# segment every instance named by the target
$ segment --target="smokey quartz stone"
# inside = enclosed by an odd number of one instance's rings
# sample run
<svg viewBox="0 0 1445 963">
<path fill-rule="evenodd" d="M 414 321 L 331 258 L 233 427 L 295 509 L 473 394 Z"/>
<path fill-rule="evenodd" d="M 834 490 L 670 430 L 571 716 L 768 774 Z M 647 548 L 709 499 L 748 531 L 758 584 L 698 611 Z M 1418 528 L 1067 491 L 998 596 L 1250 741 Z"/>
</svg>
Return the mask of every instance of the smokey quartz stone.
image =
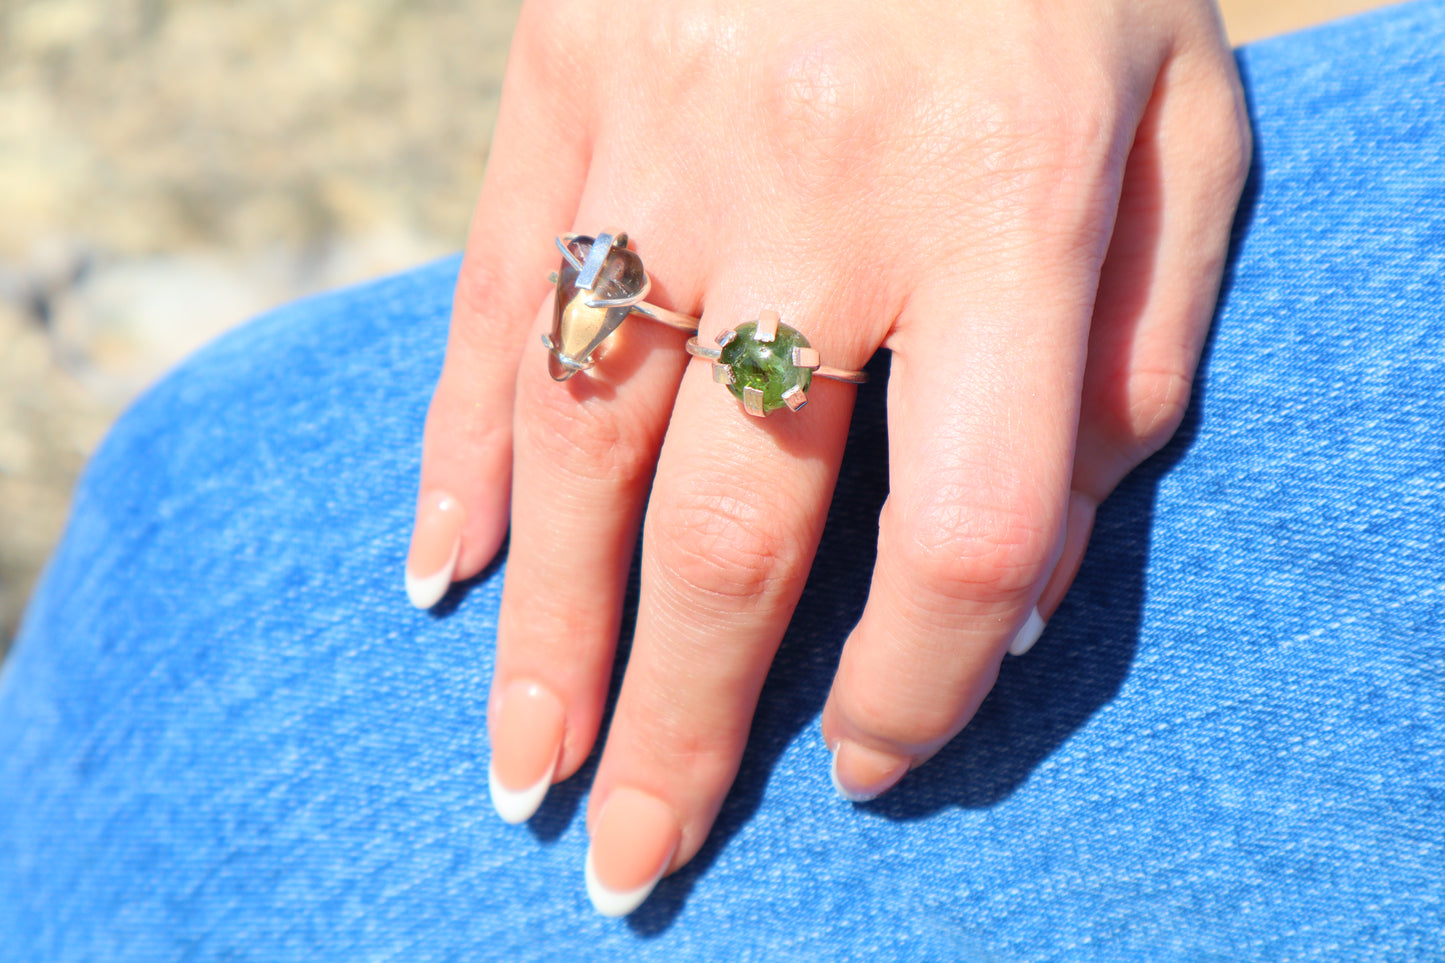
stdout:
<svg viewBox="0 0 1445 963">
<path fill-rule="evenodd" d="M 793 348 L 807 348 L 811 345 L 800 332 L 785 324 L 777 323 L 775 336 L 769 342 L 759 339 L 757 322 L 748 322 L 734 328 L 735 336 L 722 347 L 717 363 L 727 367 L 732 374 L 727 388 L 746 405 L 745 390 L 752 387 L 761 393 L 761 406 L 764 413 L 788 406 L 784 396 L 794 389 L 805 392 L 811 383 L 812 370 L 793 364 Z"/>
<path fill-rule="evenodd" d="M 626 234 L 620 234 L 608 249 L 592 288 L 588 290 L 579 288 L 579 268 L 564 257 L 557 273 L 552 329 L 546 340 L 550 353 L 549 370 L 555 380 L 564 381 L 592 365 L 594 353 L 631 313 L 631 306 L 642 299 L 650 285 L 638 254 L 627 248 Z M 566 238 L 568 250 L 577 263 L 585 265 L 593 253 L 594 237 L 577 235 Z M 613 301 L 621 303 L 603 307 L 589 307 L 588 301 Z"/>
</svg>

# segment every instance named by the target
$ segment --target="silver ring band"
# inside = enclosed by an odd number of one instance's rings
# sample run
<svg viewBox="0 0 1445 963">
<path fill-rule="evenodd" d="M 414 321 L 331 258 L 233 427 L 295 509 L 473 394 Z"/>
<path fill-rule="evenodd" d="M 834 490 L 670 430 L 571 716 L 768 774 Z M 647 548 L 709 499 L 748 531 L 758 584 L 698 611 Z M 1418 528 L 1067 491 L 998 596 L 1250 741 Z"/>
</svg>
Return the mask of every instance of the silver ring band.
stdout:
<svg viewBox="0 0 1445 963">
<path fill-rule="evenodd" d="M 632 313 L 669 326 L 686 333 L 695 335 L 699 327 L 699 319 L 642 301 L 632 306 Z"/>
</svg>

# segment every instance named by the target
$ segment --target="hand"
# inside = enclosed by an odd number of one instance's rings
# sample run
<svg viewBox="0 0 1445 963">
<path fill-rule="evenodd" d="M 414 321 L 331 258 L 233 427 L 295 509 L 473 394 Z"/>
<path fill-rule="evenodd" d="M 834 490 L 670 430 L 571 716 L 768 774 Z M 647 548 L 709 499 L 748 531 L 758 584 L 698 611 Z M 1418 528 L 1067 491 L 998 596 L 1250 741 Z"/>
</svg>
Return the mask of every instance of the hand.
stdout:
<svg viewBox="0 0 1445 963">
<path fill-rule="evenodd" d="M 759 690 L 810 569 L 843 450 L 855 388 L 818 379 L 805 409 L 753 419 L 683 351 L 684 334 L 641 318 L 626 321 L 595 368 L 562 384 L 551 379 L 539 336 L 550 329 L 554 234 L 624 228 L 655 282 L 649 301 L 701 318 L 700 342 L 772 308 L 834 367 L 859 368 L 882 346 L 894 353 L 888 390 L 890 479 L 869 601 L 844 650 L 822 722 L 841 791 L 858 800 L 883 792 L 962 729 L 991 686 L 1004 653 L 1032 642 L 1074 578 L 1097 506 L 1127 472 L 1167 440 L 1181 419 L 1215 298 L 1250 147 L 1240 88 L 1214 9 L 1202 0 L 756 0 L 637 0 L 621 8 L 574 0 L 529 0 L 515 35 L 494 147 L 458 283 L 446 362 L 427 418 L 417 524 L 407 570 L 415 602 L 431 605 L 450 581 L 479 573 L 512 528 L 489 716 L 495 801 L 509 819 L 527 819 L 548 786 L 580 768 L 599 732 L 632 548 L 643 525 L 642 586 L 633 650 L 589 804 L 589 890 L 605 913 L 630 912 L 658 879 L 696 855 L 734 778 Z"/>
</svg>

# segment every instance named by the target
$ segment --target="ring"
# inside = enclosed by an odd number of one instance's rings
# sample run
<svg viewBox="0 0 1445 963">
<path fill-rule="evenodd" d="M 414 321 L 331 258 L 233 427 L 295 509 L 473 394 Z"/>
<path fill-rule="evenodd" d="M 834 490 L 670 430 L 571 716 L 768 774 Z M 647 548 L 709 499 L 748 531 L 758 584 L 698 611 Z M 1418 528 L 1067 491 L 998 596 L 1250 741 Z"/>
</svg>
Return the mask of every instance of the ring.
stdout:
<svg viewBox="0 0 1445 963">
<path fill-rule="evenodd" d="M 807 403 L 806 393 L 814 376 L 855 384 L 865 383 L 868 376 L 864 372 L 821 365 L 818 353 L 797 329 L 781 323 L 777 312 L 762 311 L 755 322 L 748 322 L 717 334 L 717 348 L 700 345 L 696 336 L 689 339 L 685 347 L 690 355 L 712 361 L 713 380 L 726 386 L 742 403 L 748 414 L 761 417 L 782 407 L 797 411 Z"/>
<path fill-rule="evenodd" d="M 652 284 L 639 256 L 627 247 L 628 239 L 626 233 L 599 233 L 596 238 L 572 233 L 555 238 L 563 259 L 559 270 L 548 278 L 557 286 L 551 333 L 542 339 L 549 352 L 549 373 L 559 383 L 594 365 L 593 354 L 630 314 L 637 314 L 668 325 L 689 334 L 696 334 L 699 322 L 694 318 L 644 302 Z"/>
</svg>

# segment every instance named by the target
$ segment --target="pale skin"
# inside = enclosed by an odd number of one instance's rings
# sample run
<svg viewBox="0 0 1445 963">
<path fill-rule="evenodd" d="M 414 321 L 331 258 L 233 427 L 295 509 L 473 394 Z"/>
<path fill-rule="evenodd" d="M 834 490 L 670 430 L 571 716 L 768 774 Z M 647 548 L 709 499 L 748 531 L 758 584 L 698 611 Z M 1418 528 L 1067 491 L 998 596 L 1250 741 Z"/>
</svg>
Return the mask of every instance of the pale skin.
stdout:
<svg viewBox="0 0 1445 963">
<path fill-rule="evenodd" d="M 624 323 L 594 368 L 561 384 L 550 379 L 540 336 L 550 327 L 555 234 L 626 230 L 654 282 L 649 301 L 701 318 L 701 341 L 772 308 L 834 367 L 860 368 L 881 348 L 893 352 L 888 391 L 890 481 L 869 598 L 843 652 L 820 725 L 845 791 L 865 798 L 924 763 L 969 722 L 1020 629 L 1057 608 L 1082 558 L 1097 505 L 1178 427 L 1216 298 L 1233 216 L 1248 166 L 1249 136 L 1239 82 L 1213 6 L 1201 0 L 637 0 L 622 7 L 574 0 L 528 0 L 514 38 L 495 141 L 457 287 L 447 356 L 425 427 L 418 534 L 408 568 L 460 581 L 483 570 L 511 530 L 489 720 L 497 770 L 509 790 L 573 775 L 598 740 L 628 567 L 640 531 L 644 547 L 635 642 L 587 807 L 601 882 L 614 891 L 645 889 L 698 853 L 735 775 L 761 685 L 797 602 L 823 529 L 857 388 L 818 379 L 803 410 L 753 418 L 682 349 L 687 336 L 637 316 Z"/>
</svg>

